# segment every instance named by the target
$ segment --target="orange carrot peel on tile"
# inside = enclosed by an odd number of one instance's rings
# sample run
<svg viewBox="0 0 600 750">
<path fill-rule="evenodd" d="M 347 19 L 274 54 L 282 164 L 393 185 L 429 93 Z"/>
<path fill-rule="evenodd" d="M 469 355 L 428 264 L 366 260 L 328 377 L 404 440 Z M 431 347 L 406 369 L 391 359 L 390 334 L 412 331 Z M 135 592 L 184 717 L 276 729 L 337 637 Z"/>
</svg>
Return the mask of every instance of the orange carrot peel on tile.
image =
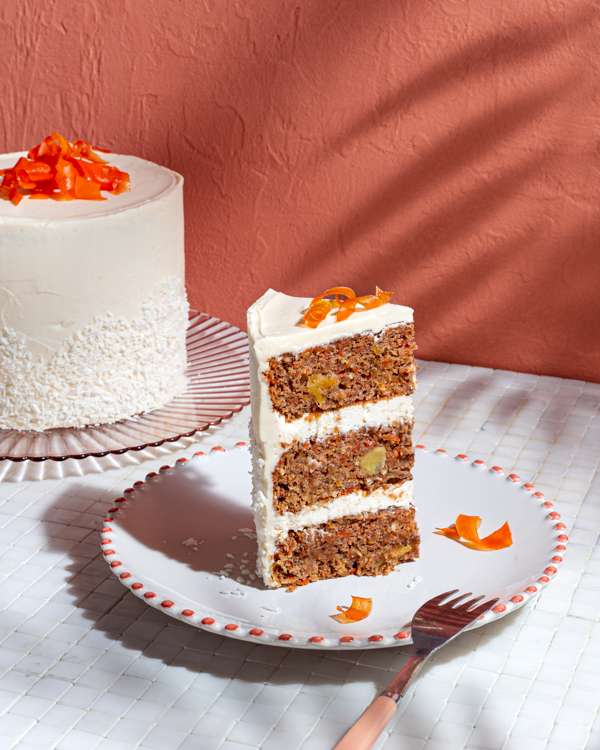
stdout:
<svg viewBox="0 0 600 750">
<path fill-rule="evenodd" d="M 330 296 L 335 296 L 335 303 L 338 309 L 335 317 L 338 322 L 345 320 L 356 311 L 356 306 L 360 305 L 365 309 L 372 309 L 388 303 L 392 296 L 393 292 L 384 292 L 376 286 L 376 294 L 357 297 L 352 289 L 345 287 L 334 287 L 319 295 L 312 300 L 303 320 L 308 327 L 315 328 L 322 322 L 333 307 L 334 303 L 323 298 Z M 341 295 L 348 299 L 340 301 Z"/>
<path fill-rule="evenodd" d="M 478 530 L 481 524 L 481 518 L 476 516 L 459 515 L 455 523 L 449 527 L 445 528 L 436 528 L 437 531 L 444 535 L 457 541 L 465 540 L 473 547 L 477 549 L 488 551 L 504 549 L 512 545 L 512 536 L 508 521 L 500 528 L 482 539 L 479 537 Z"/>
<path fill-rule="evenodd" d="M 58 133 L 54 132 L 27 153 L 27 157 L 21 157 L 12 168 L 0 170 L 0 174 L 3 178 L 0 187 L 0 193 L 6 196 L 14 205 L 18 205 L 24 196 L 28 196 L 33 199 L 71 200 L 75 199 L 96 200 L 106 200 L 101 194 L 102 190 L 117 194 L 128 191 L 130 187 L 129 175 L 110 165 L 93 151 L 111 153 L 81 140 L 75 140 L 72 144 Z"/>
<path fill-rule="evenodd" d="M 341 614 L 332 615 L 331 617 L 340 623 L 345 624 L 359 621 L 364 619 L 372 612 L 372 599 L 352 596 L 352 603 L 349 608 L 344 609 L 338 605 L 337 609 Z"/>
</svg>

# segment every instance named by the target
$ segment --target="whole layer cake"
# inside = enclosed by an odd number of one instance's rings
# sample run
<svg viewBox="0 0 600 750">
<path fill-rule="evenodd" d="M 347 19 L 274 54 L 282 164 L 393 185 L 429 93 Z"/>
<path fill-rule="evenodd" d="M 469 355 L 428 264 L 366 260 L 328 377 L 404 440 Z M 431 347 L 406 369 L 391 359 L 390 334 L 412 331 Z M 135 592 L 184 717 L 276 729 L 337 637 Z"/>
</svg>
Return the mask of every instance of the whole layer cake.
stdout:
<svg viewBox="0 0 600 750">
<path fill-rule="evenodd" d="M 258 572 L 269 587 L 291 587 L 326 578 L 350 575 L 376 575 L 389 573 L 400 563 L 418 558 L 419 538 L 413 503 L 412 469 L 414 458 L 412 443 L 413 409 L 411 395 L 415 387 L 413 310 L 392 303 L 357 312 L 339 323 L 333 310 L 316 329 L 303 324 L 311 299 L 292 297 L 270 290 L 248 310 L 252 417 L 250 433 L 253 471 L 253 507 L 258 538 Z"/>
<path fill-rule="evenodd" d="M 189 315 L 184 283 L 183 178 L 175 172 L 134 156 L 108 155 L 109 163 L 130 175 L 131 190 L 117 195 L 103 193 L 104 201 L 78 200 L 35 200 L 25 196 L 16 207 L 7 199 L 0 200 L 0 428 L 39 430 L 110 422 L 160 407 L 184 389 L 186 362 L 185 334 Z M 13 167 L 23 153 L 0 155 L 0 169 Z"/>
</svg>

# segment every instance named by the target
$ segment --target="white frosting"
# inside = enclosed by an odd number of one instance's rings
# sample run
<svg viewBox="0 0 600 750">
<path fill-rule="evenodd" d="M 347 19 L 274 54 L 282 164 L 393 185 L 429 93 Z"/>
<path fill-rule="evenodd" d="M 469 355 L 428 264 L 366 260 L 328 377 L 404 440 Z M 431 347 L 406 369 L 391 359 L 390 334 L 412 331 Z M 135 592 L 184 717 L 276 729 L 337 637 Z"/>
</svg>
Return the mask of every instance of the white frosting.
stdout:
<svg viewBox="0 0 600 750">
<path fill-rule="evenodd" d="M 408 396 L 400 396 L 366 404 L 356 404 L 315 415 L 304 415 L 300 418 L 288 423 L 283 416 L 263 402 L 261 406 L 261 428 L 254 433 L 261 465 L 258 489 L 267 497 L 273 498 L 273 472 L 280 458 L 294 440 L 303 441 L 313 438 L 323 439 L 337 430 L 344 433 L 366 427 L 386 426 L 412 420 L 413 414 L 412 399 Z M 272 404 L 269 396 L 268 405 Z"/>
<path fill-rule="evenodd" d="M 409 507 L 413 499 L 413 481 L 409 480 L 401 485 L 375 490 L 369 493 L 362 491 L 346 495 L 335 499 L 324 505 L 310 506 L 295 514 L 288 512 L 275 517 L 274 530 L 278 532 L 301 529 L 322 524 L 335 519 L 350 515 L 357 515 L 363 513 L 373 513 L 389 507 Z"/>
<path fill-rule="evenodd" d="M 306 414 L 299 418 L 289 422 L 278 412 L 274 411 L 274 425 L 261 434 L 261 440 L 266 443 L 275 442 L 290 443 L 296 440 L 302 441 L 313 437 L 322 438 L 336 431 L 343 432 L 364 427 L 386 426 L 397 422 L 410 421 L 413 417 L 413 405 L 411 397 L 404 395 L 365 404 L 354 404 L 337 409 L 310 415 Z"/>
<path fill-rule="evenodd" d="M 304 315 L 308 309 L 311 298 L 292 297 L 269 289 L 248 311 L 248 333 L 251 338 L 258 359 L 264 361 L 287 352 L 296 353 L 303 349 L 367 331 L 377 333 L 392 325 L 409 323 L 413 321 L 413 309 L 391 303 L 369 310 L 359 310 L 343 321 L 337 322 L 334 309 L 316 329 L 308 328 L 303 321 Z"/>
<path fill-rule="evenodd" d="M 139 317 L 135 319 L 117 318 L 107 313 L 65 340 L 58 352 L 47 361 L 33 359 L 23 336 L 5 328 L 0 338 L 0 427 L 41 430 L 57 427 L 107 423 L 157 408 L 165 404 L 184 389 L 186 360 L 185 335 L 188 308 L 185 292 L 179 279 L 173 277 L 162 282 L 142 305 Z"/>
<path fill-rule="evenodd" d="M 287 352 L 296 353 L 308 348 L 365 332 L 380 333 L 388 327 L 412 322 L 413 312 L 410 308 L 389 304 L 370 310 L 357 312 L 339 324 L 331 313 L 315 330 L 303 325 L 303 317 L 311 298 L 295 298 L 270 290 L 248 310 L 248 331 L 250 342 L 251 401 L 252 419 L 250 432 L 253 472 L 253 505 L 259 545 L 258 570 L 267 585 L 277 586 L 270 571 L 277 540 L 291 529 L 304 528 L 344 516 L 376 511 L 389 507 L 407 507 L 412 502 L 412 482 L 367 493 L 350 494 L 315 507 L 309 507 L 296 514 L 276 514 L 273 502 L 273 471 L 285 450 L 294 440 L 323 439 L 337 430 L 341 434 L 365 427 L 385 426 L 412 420 L 413 412 L 412 399 L 407 395 L 365 404 L 357 404 L 289 421 L 273 408 L 267 381 L 263 374 L 267 370 L 269 359 Z"/>
<path fill-rule="evenodd" d="M 100 202 L 79 200 L 62 202 L 24 198 L 17 207 L 5 200 L 0 201 L 0 428 L 39 429 L 112 421 L 163 405 L 184 387 L 186 310 L 184 282 L 183 178 L 174 172 L 136 157 L 110 154 L 109 163 L 130 174 L 132 191 L 117 196 L 102 192 L 108 199 Z M 0 168 L 13 166 L 21 153 L 0 156 Z"/>
</svg>

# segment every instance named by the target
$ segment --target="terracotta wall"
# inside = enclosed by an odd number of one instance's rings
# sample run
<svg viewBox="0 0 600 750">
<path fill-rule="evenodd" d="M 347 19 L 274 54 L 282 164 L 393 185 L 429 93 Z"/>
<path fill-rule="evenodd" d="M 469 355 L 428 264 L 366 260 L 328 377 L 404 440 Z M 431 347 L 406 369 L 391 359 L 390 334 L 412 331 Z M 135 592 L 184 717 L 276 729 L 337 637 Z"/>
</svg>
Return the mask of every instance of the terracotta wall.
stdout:
<svg viewBox="0 0 600 750">
<path fill-rule="evenodd" d="M 52 129 L 165 164 L 186 175 L 188 286 L 192 305 L 244 327 L 244 309 L 269 286 L 288 293 L 311 296 L 334 284 L 351 285 L 364 294 L 378 286 L 395 291 L 395 300 L 415 307 L 421 357 L 600 381 L 600 93 L 600 20 L 597 2 L 582 0 L 368 0 L 85 0 L 12 0 L 0 4 L 0 40 L 2 51 L 0 150 L 29 148 Z"/>
</svg>

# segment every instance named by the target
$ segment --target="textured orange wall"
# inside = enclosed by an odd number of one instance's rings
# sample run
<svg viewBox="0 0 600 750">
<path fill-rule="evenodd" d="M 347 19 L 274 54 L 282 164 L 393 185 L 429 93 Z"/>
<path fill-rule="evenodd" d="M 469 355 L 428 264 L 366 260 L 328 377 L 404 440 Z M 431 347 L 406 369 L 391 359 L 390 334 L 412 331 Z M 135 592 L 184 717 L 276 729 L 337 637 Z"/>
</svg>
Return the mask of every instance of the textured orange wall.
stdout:
<svg viewBox="0 0 600 750">
<path fill-rule="evenodd" d="M 370 293 L 376 285 L 396 292 L 394 300 L 415 307 L 421 357 L 600 381 L 600 180 L 599 10 L 596 2 L 581 0 L 438 0 L 239 0 L 43 0 L 0 3 L 0 40 L 2 51 L 0 151 L 29 148 L 52 129 L 168 165 L 185 175 L 189 291 L 192 305 L 244 327 L 244 309 L 268 287 L 308 297 L 340 282 Z"/>
</svg>

